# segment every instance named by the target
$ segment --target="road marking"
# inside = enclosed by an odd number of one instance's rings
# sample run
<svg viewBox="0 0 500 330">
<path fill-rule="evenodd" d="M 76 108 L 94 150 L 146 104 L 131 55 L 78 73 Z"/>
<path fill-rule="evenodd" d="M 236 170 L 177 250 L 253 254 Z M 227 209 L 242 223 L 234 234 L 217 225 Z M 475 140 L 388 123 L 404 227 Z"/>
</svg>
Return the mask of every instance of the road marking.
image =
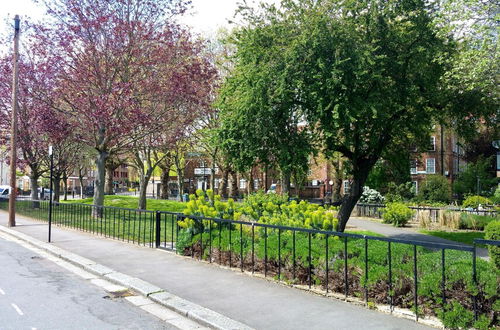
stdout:
<svg viewBox="0 0 500 330">
<path fill-rule="evenodd" d="M 31 330 L 37 330 L 37 328 L 33 327 L 32 326 Z"/>
<path fill-rule="evenodd" d="M 0 294 L 5 295 L 5 293 L 0 287 Z"/>
<path fill-rule="evenodd" d="M 15 309 L 18 314 L 22 316 L 23 315 L 25 314 L 21 311 L 21 310 L 16 304 L 12 303 L 11 302 L 11 306 Z"/>
</svg>

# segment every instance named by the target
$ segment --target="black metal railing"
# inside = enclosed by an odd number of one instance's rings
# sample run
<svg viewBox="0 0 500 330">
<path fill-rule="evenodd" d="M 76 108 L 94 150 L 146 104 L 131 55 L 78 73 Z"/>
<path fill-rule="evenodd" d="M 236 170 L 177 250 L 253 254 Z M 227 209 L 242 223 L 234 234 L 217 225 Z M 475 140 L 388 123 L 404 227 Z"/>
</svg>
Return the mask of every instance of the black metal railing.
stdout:
<svg viewBox="0 0 500 330">
<path fill-rule="evenodd" d="M 292 227 L 284 225 L 193 216 L 170 212 L 141 210 L 73 203 L 53 203 L 53 224 L 74 228 L 99 235 L 146 246 L 167 249 L 179 254 L 254 273 L 259 273 L 293 285 L 304 285 L 310 288 L 322 289 L 327 294 L 334 292 L 350 297 L 362 298 L 367 303 L 387 303 L 392 310 L 395 306 L 413 309 L 416 318 L 438 307 L 444 311 L 449 301 L 460 297 L 462 306 L 469 306 L 476 319 L 481 315 L 489 315 L 497 295 L 487 294 L 490 286 L 496 287 L 495 269 L 492 263 L 476 258 L 477 244 L 499 245 L 499 241 L 475 240 L 474 246 L 435 243 L 313 229 Z M 20 213 L 45 222 L 48 218 L 48 201 L 35 201 L 20 200 L 16 209 Z M 0 208 L 5 208 L 6 203 L 0 202 Z M 468 283 L 473 283 L 474 288 L 470 288 Z M 463 298 L 468 291 L 468 300 Z"/>
<path fill-rule="evenodd" d="M 498 212 L 494 209 L 480 210 L 475 209 L 453 208 L 427 207 L 425 206 L 410 206 L 408 207 L 416 212 L 414 218 L 417 218 L 420 212 L 429 212 L 429 216 L 435 223 L 438 219 L 441 212 L 445 212 L 450 211 L 462 213 L 494 217 L 498 216 Z M 383 210 L 386 206 L 383 204 L 372 204 L 358 203 L 355 208 L 356 216 L 382 218 Z"/>
</svg>

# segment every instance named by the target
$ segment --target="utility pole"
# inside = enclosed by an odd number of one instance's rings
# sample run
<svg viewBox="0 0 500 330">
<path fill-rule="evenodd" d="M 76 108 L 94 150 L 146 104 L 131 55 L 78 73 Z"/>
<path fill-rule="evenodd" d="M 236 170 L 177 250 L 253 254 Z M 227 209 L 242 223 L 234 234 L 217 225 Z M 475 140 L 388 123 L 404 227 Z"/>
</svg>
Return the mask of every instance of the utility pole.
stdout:
<svg viewBox="0 0 500 330">
<path fill-rule="evenodd" d="M 48 241 L 50 244 L 51 240 L 51 233 L 52 219 L 53 199 L 52 192 L 53 194 L 53 145 L 49 146 L 50 166 L 50 177 L 49 182 L 50 180 L 49 191 L 49 202 L 48 227 Z"/>
<path fill-rule="evenodd" d="M 15 205 L 17 192 L 16 187 L 16 175 L 17 153 L 17 147 L 16 143 L 17 139 L 17 123 L 18 101 L 18 68 L 19 46 L 19 42 L 20 20 L 17 14 L 14 19 L 15 24 L 14 45 L 13 70 L 12 100 L 12 111 L 11 134 L 10 174 L 10 186 L 9 209 L 9 214 L 8 227 L 16 227 L 15 210 Z"/>
</svg>

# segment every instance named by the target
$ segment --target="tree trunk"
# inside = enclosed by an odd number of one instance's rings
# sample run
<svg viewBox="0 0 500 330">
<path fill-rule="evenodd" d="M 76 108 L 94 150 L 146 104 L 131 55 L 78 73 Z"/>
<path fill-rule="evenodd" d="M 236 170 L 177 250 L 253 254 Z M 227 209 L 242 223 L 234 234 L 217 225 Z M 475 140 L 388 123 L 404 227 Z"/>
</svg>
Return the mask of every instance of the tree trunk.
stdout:
<svg viewBox="0 0 500 330">
<path fill-rule="evenodd" d="M 80 171 L 79 175 L 80 189 L 80 198 L 83 199 L 83 176 Z"/>
<path fill-rule="evenodd" d="M 170 166 L 168 167 L 161 167 L 162 171 L 160 178 L 161 182 L 161 189 L 160 198 L 163 199 L 168 199 L 169 195 L 168 185 L 169 181 L 169 178 Z"/>
<path fill-rule="evenodd" d="M 114 168 L 110 167 L 106 167 L 106 178 L 105 193 L 109 195 L 110 195 L 114 194 L 113 187 L 113 180 Z"/>
<path fill-rule="evenodd" d="M 355 168 L 352 182 L 349 190 L 349 194 L 345 196 L 342 202 L 338 215 L 338 231 L 344 232 L 347 223 L 354 208 L 356 204 L 360 198 L 363 192 L 363 187 L 367 179 L 369 173 L 375 163 L 374 161 L 373 163 L 363 164 L 364 166 L 357 170 Z"/>
<path fill-rule="evenodd" d="M 93 201 L 93 205 L 100 207 L 104 205 L 104 195 L 105 173 L 105 163 L 108 156 L 108 152 L 100 151 L 96 159 L 96 176 L 95 181 Z M 93 216 L 101 217 L 102 213 L 99 208 L 94 208 Z"/>
<path fill-rule="evenodd" d="M 222 175 L 222 179 L 220 184 L 218 194 L 223 198 L 227 198 L 227 189 L 228 183 L 229 171 L 227 170 L 223 170 Z"/>
<path fill-rule="evenodd" d="M 40 203 L 38 202 L 39 198 L 38 189 L 38 182 L 39 176 L 37 172 L 36 171 L 32 171 L 30 175 L 31 195 L 31 199 L 33 200 L 32 207 L 34 208 L 38 208 L 40 207 Z"/>
<path fill-rule="evenodd" d="M 216 160 L 212 159 L 211 173 L 210 180 L 210 188 L 214 193 L 215 195 L 215 161 Z"/>
<path fill-rule="evenodd" d="M 254 179 L 253 174 L 253 170 L 254 169 L 250 170 L 248 176 L 247 193 L 249 195 L 253 193 L 254 191 L 254 185 L 253 181 Z"/>
<path fill-rule="evenodd" d="M 337 176 L 336 175 L 333 179 L 332 196 L 332 201 L 339 201 L 341 198 L 340 194 L 341 192 L 342 178 Z"/>
<path fill-rule="evenodd" d="M 281 193 L 284 194 L 289 194 L 290 190 L 290 187 L 291 177 L 289 173 L 284 173 L 282 174 L 281 187 Z"/>
<path fill-rule="evenodd" d="M 177 173 L 178 191 L 179 191 L 178 196 L 178 200 L 182 202 L 184 202 L 185 201 L 183 195 L 184 191 L 183 190 L 183 182 L 184 180 L 182 171 L 177 168 Z"/>
<path fill-rule="evenodd" d="M 61 178 L 61 174 L 59 173 L 54 173 L 53 178 L 53 187 L 54 185 L 53 200 L 55 202 L 59 202 L 60 200 L 60 190 Z"/>
<path fill-rule="evenodd" d="M 337 155 L 332 163 L 333 172 L 333 176 L 332 181 L 333 181 L 332 194 L 332 201 L 339 201 L 341 198 L 341 190 L 343 179 L 343 175 L 342 162 L 339 156 Z"/>
<path fill-rule="evenodd" d="M 66 173 L 67 172 L 65 172 L 62 177 L 64 190 L 64 196 L 63 200 L 66 201 L 67 201 L 68 191 L 68 187 L 67 183 L 68 177 Z"/>
<path fill-rule="evenodd" d="M 239 196 L 238 186 L 237 175 L 236 171 L 231 171 L 230 174 L 231 174 L 231 178 L 230 195 L 233 199 L 237 200 Z"/>
<path fill-rule="evenodd" d="M 147 187 L 153 171 L 151 170 L 147 170 L 145 174 L 140 176 L 139 189 L 139 193 L 138 208 L 142 210 L 145 210 L 147 206 Z"/>
</svg>

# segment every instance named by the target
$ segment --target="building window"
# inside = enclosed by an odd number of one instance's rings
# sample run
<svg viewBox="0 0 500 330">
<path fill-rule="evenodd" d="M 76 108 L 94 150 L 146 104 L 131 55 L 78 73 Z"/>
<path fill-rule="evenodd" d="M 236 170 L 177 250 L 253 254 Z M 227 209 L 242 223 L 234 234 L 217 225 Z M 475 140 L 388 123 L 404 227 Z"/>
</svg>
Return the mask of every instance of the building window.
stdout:
<svg viewBox="0 0 500 330">
<path fill-rule="evenodd" d="M 435 158 L 430 158 L 426 159 L 426 173 L 429 174 L 435 174 Z"/>
<path fill-rule="evenodd" d="M 413 174 L 417 174 L 417 159 L 412 159 L 414 160 L 410 160 L 410 173 Z"/>
<path fill-rule="evenodd" d="M 222 179 L 216 178 L 215 177 L 214 184 L 214 188 L 218 189 L 220 184 L 220 180 Z"/>
<path fill-rule="evenodd" d="M 257 190 L 259 189 L 259 179 L 254 179 L 254 189 Z"/>
<path fill-rule="evenodd" d="M 430 142 L 429 151 L 435 151 L 436 149 L 436 140 L 435 136 L 431 136 L 430 138 Z"/>
<path fill-rule="evenodd" d="M 244 179 L 240 179 L 239 184 L 239 189 L 246 189 L 246 180 Z"/>
<path fill-rule="evenodd" d="M 349 194 L 350 190 L 350 184 L 349 180 L 344 180 L 343 182 L 343 186 L 344 194 Z"/>
<path fill-rule="evenodd" d="M 414 194 L 418 194 L 418 181 L 412 181 L 413 190 Z"/>
</svg>

